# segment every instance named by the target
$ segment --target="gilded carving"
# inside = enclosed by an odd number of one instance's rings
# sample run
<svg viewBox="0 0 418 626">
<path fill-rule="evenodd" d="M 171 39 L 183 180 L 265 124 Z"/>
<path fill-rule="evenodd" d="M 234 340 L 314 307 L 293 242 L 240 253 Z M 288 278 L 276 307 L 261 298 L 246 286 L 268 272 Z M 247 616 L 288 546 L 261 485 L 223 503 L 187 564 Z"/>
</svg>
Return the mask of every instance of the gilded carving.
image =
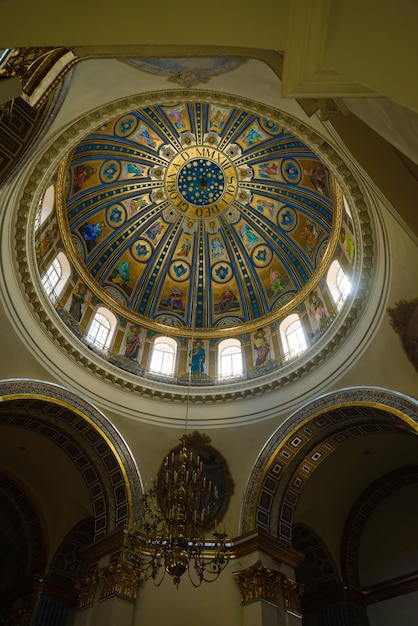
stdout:
<svg viewBox="0 0 418 626">
<path fill-rule="evenodd" d="M 77 599 L 77 608 L 81 609 L 94 603 L 94 597 L 98 582 L 98 576 L 94 573 L 93 575 L 76 581 L 76 587 L 79 591 L 79 595 Z"/>
<path fill-rule="evenodd" d="M 244 570 L 234 573 L 235 579 L 239 587 L 241 594 L 241 603 L 246 603 L 262 599 L 278 605 L 282 598 L 285 611 L 299 615 L 302 615 L 301 610 L 301 600 L 304 590 L 304 586 L 289 578 L 283 573 L 271 569 L 265 566 L 260 559 L 255 564 Z"/>
<path fill-rule="evenodd" d="M 304 590 L 304 586 L 291 579 L 284 575 L 283 576 L 281 582 L 281 587 L 283 595 L 285 610 L 289 612 L 302 616 L 301 607 L 301 601 L 303 594 Z"/>
<path fill-rule="evenodd" d="M 401 340 L 405 352 L 417 371 L 418 371 L 418 298 L 411 301 L 402 300 L 396 303 L 393 308 L 388 308 L 388 313 L 390 317 L 390 323 L 392 327 L 399 336 Z"/>
<path fill-rule="evenodd" d="M 101 591 L 101 599 L 107 598 L 113 595 L 118 595 L 130 600 L 135 600 L 139 581 L 139 577 L 132 564 L 126 561 L 120 560 L 99 571 L 99 575 L 103 583 Z"/>
<path fill-rule="evenodd" d="M 279 586 L 282 576 L 282 574 L 267 567 L 259 560 L 252 566 L 239 572 L 235 572 L 234 576 L 241 593 L 241 603 L 245 603 L 263 599 L 276 604 L 278 603 Z"/>
<path fill-rule="evenodd" d="M 53 66 L 69 52 L 67 49 L 61 47 L 57 48 L 51 47 L 21 47 L 13 50 L 5 65 L 0 71 L 0 77 L 19 77 L 24 93 L 30 96 L 40 84 Z M 78 60 L 73 57 L 70 62 L 65 63 L 64 67 L 59 67 L 55 81 L 52 81 L 51 88 L 56 84 L 73 65 Z"/>
</svg>

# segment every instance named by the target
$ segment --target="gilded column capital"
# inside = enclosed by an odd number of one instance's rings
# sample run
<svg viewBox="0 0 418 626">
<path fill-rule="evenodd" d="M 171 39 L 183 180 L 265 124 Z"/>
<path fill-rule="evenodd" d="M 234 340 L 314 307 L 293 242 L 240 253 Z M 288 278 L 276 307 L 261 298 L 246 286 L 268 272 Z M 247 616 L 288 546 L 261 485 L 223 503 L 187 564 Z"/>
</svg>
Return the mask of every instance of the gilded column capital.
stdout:
<svg viewBox="0 0 418 626">
<path fill-rule="evenodd" d="M 137 592 L 137 588 L 140 581 L 141 577 L 130 562 L 119 560 L 100 570 L 99 575 L 103 583 L 101 594 L 101 599 L 103 599 L 116 594 L 130 600 L 135 600 Z"/>
<path fill-rule="evenodd" d="M 84 608 L 94 603 L 94 599 L 95 593 L 99 579 L 97 574 L 93 574 L 93 575 L 77 580 L 75 585 L 79 593 L 77 600 L 77 608 L 79 609 Z"/>
<path fill-rule="evenodd" d="M 290 612 L 300 616 L 302 615 L 301 606 L 301 602 L 304 591 L 304 585 L 300 584 L 284 575 L 282 575 L 281 586 L 284 601 L 284 605 L 287 612 Z"/>
<path fill-rule="evenodd" d="M 278 600 L 279 586 L 283 574 L 266 567 L 259 559 L 255 564 L 246 569 L 233 574 L 241 593 L 241 603 L 245 603 L 261 599 L 277 604 Z"/>
</svg>

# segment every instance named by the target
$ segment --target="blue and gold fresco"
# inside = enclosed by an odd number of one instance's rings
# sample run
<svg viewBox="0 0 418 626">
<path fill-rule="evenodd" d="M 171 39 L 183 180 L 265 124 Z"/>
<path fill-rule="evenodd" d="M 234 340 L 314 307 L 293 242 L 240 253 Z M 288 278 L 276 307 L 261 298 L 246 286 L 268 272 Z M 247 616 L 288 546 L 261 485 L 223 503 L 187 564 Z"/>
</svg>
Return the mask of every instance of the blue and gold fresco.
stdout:
<svg viewBox="0 0 418 626">
<path fill-rule="evenodd" d="M 328 169 L 304 142 L 275 121 L 238 108 L 203 101 L 179 102 L 144 107 L 123 115 L 99 128 L 80 143 L 61 167 L 60 221 L 69 227 L 79 270 L 99 289 L 109 294 L 117 291 L 119 299 L 136 321 L 152 320 L 162 323 L 169 317 L 171 325 L 186 329 L 193 325 L 203 330 L 223 327 L 231 319 L 236 324 L 258 324 L 274 312 L 279 317 L 281 303 L 309 294 L 309 281 L 323 269 L 321 264 L 342 210 L 337 201 L 336 184 Z M 345 230 L 343 244 L 347 255 L 355 256 Z M 195 301 L 198 305 L 196 316 L 192 311 Z"/>
</svg>

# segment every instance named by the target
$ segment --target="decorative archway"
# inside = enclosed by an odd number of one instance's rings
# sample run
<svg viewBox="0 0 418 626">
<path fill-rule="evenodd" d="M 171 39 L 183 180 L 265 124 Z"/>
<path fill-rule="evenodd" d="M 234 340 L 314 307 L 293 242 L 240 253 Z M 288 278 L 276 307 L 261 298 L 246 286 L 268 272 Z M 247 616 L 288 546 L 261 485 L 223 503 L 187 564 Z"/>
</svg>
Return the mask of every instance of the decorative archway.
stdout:
<svg viewBox="0 0 418 626">
<path fill-rule="evenodd" d="M 379 504 L 398 490 L 410 485 L 417 485 L 418 481 L 418 466 L 410 466 L 408 467 L 393 471 L 380 478 L 369 486 L 363 493 L 354 505 L 348 518 L 344 530 L 341 545 L 341 558 L 342 574 L 345 581 L 352 585 L 360 586 L 358 559 L 361 536 L 370 516 Z"/>
<path fill-rule="evenodd" d="M 7 380 L 0 382 L 0 427 L 7 425 L 30 430 L 48 439 L 66 453 L 78 469 L 89 491 L 94 515 L 94 539 L 98 539 L 117 527 L 127 524 L 131 524 L 139 518 L 139 502 L 142 492 L 139 474 L 134 460 L 129 449 L 120 434 L 103 414 L 90 404 L 75 394 L 59 386 L 44 382 L 29 380 Z"/>
<path fill-rule="evenodd" d="M 365 388 L 357 387 L 342 390 L 328 394 L 303 407 L 287 419 L 272 436 L 259 456 L 249 481 L 242 508 L 242 532 L 248 532 L 255 528 L 263 529 L 286 544 L 291 545 L 294 514 L 300 494 L 306 482 L 318 466 L 342 444 L 355 437 L 372 433 L 397 432 L 411 433 L 418 431 L 418 414 L 416 401 L 402 394 L 379 388 Z"/>
</svg>

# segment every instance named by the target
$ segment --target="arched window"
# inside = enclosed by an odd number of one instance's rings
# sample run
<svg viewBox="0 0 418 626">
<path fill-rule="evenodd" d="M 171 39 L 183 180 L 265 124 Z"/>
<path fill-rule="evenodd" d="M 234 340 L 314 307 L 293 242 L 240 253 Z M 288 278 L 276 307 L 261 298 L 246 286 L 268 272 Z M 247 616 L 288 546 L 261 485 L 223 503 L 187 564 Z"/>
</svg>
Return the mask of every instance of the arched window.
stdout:
<svg viewBox="0 0 418 626">
<path fill-rule="evenodd" d="M 290 360 L 298 356 L 307 350 L 308 346 L 307 344 L 305 332 L 300 320 L 298 313 L 293 313 L 283 320 L 280 326 L 280 333 L 284 350 L 284 360 Z"/>
<path fill-rule="evenodd" d="M 177 349 L 177 345 L 176 341 L 168 337 L 157 337 L 154 342 L 150 364 L 150 368 L 151 372 L 167 376 L 174 376 L 175 360 Z"/>
<path fill-rule="evenodd" d="M 71 270 L 70 265 L 67 258 L 63 252 L 59 252 L 57 256 L 53 260 L 42 277 L 41 281 L 44 291 L 53 302 L 56 302 L 70 276 Z"/>
<path fill-rule="evenodd" d="M 327 284 L 330 292 L 335 304 L 336 309 L 340 310 L 351 289 L 351 284 L 339 261 L 336 258 L 332 263 L 328 271 L 327 278 Z"/>
<path fill-rule="evenodd" d="M 117 320 L 114 314 L 104 307 L 99 307 L 93 317 L 88 328 L 85 338 L 90 345 L 101 350 L 109 349 L 109 347 L 117 325 Z"/>
<path fill-rule="evenodd" d="M 219 344 L 218 351 L 218 375 L 219 379 L 223 379 L 241 376 L 243 373 L 243 369 L 242 350 L 240 341 L 236 339 L 226 339 Z"/>
<path fill-rule="evenodd" d="M 40 225 L 42 225 L 46 220 L 52 212 L 54 207 L 55 201 L 55 189 L 54 185 L 50 185 L 47 189 L 44 195 L 41 206 L 40 219 Z"/>
</svg>

